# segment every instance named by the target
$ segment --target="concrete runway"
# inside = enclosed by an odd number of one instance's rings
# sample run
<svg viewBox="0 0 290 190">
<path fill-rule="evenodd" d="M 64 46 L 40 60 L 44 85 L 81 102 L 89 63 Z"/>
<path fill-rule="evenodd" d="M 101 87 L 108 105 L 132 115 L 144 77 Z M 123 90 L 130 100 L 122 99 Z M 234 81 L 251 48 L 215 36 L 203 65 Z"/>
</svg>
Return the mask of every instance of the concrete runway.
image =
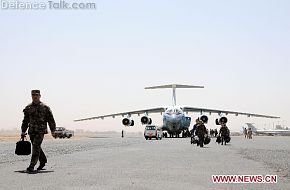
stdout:
<svg viewBox="0 0 290 190">
<path fill-rule="evenodd" d="M 289 189 L 290 185 L 290 166 L 289 162 L 290 154 L 290 137 L 255 137 L 251 140 L 247 140 L 242 137 L 232 137 L 231 143 L 226 146 L 222 146 L 215 143 L 215 139 L 208 145 L 204 149 L 190 144 L 190 139 L 168 139 L 147 141 L 141 137 L 134 137 L 122 139 L 118 137 L 106 138 L 85 138 L 76 140 L 72 139 L 53 139 L 45 140 L 43 144 L 43 148 L 48 158 L 48 162 L 46 169 L 36 174 L 28 174 L 23 172 L 29 164 L 30 156 L 14 156 L 15 142 L 0 142 L 0 189 L 27 189 L 31 190 L 48 189 L 137 189 L 229 189 Z M 248 175 L 278 175 L 278 183 L 274 184 L 214 184 L 211 177 L 216 174 L 235 175 L 241 174 Z"/>
</svg>

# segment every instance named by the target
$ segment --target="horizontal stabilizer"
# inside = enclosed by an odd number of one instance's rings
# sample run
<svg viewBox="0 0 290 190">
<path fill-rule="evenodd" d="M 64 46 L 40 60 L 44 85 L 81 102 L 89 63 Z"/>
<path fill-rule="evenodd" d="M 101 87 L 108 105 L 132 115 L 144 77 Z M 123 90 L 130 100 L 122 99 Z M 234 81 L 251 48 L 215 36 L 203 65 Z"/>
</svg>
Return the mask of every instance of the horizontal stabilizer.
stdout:
<svg viewBox="0 0 290 190">
<path fill-rule="evenodd" d="M 199 86 L 189 85 L 173 84 L 170 84 L 166 85 L 155 86 L 149 87 L 145 87 L 145 89 L 155 89 L 170 88 L 204 88 L 204 86 Z"/>
</svg>

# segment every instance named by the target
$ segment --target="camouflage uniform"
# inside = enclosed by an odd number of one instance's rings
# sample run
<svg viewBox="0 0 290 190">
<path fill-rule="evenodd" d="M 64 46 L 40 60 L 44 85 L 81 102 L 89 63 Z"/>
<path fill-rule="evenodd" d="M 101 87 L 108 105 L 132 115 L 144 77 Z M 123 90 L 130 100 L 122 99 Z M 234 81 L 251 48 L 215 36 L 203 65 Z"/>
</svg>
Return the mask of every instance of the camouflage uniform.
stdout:
<svg viewBox="0 0 290 190">
<path fill-rule="evenodd" d="M 230 132 L 227 126 L 226 125 L 222 125 L 219 132 L 220 136 L 221 136 L 222 144 L 223 146 L 223 142 L 225 141 L 225 138 L 227 138 L 230 136 Z M 225 143 L 226 145 L 226 142 Z"/>
<path fill-rule="evenodd" d="M 28 128 L 28 134 L 30 135 L 30 139 L 32 143 L 32 153 L 31 162 L 29 167 L 34 168 L 34 167 L 37 163 L 38 159 L 39 160 L 41 164 L 45 164 L 47 161 L 46 157 L 44 153 L 41 148 L 41 144 L 43 140 L 44 136 L 44 134 L 48 134 L 47 128 L 47 124 L 48 122 L 51 132 L 54 132 L 56 127 L 55 121 L 52 113 L 49 107 L 40 101 L 38 104 L 34 103 L 32 103 L 25 107 L 26 108 L 22 111 L 24 112 L 24 117 L 21 128 L 23 133 L 25 133 Z"/>
<path fill-rule="evenodd" d="M 199 139 L 199 143 L 196 145 L 203 147 L 204 139 L 206 134 L 208 134 L 208 130 L 206 128 L 204 124 L 201 124 L 197 125 L 195 133 L 198 137 Z"/>
<path fill-rule="evenodd" d="M 230 134 L 228 127 L 224 125 L 224 126 L 221 127 L 219 132 L 221 136 L 229 136 L 229 132 Z"/>
</svg>

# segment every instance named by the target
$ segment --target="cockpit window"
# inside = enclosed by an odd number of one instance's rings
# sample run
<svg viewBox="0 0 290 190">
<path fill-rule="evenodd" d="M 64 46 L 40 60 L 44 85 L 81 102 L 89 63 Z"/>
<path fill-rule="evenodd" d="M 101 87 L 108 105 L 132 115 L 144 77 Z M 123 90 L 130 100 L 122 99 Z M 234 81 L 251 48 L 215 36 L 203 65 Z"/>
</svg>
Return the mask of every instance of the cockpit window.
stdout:
<svg viewBox="0 0 290 190">
<path fill-rule="evenodd" d="M 154 126 L 146 126 L 146 130 L 156 130 L 156 127 Z"/>
<path fill-rule="evenodd" d="M 172 114 L 176 114 L 177 115 L 182 114 L 182 110 L 181 109 L 177 109 L 175 108 L 173 109 L 167 109 L 166 113 L 171 115 Z"/>
</svg>

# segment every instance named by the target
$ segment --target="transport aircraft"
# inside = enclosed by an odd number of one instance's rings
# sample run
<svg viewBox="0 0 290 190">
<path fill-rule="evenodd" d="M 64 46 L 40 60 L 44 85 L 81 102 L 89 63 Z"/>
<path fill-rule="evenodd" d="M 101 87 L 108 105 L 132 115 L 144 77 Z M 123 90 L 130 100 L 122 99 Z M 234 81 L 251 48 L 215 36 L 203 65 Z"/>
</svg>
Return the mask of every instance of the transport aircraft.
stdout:
<svg viewBox="0 0 290 190">
<path fill-rule="evenodd" d="M 149 114 L 154 113 L 161 113 L 163 120 L 163 125 L 161 126 L 163 131 L 167 131 L 170 137 L 178 137 L 184 131 L 188 131 L 191 123 L 191 117 L 187 114 L 193 112 L 202 114 L 207 113 L 210 115 L 213 113 L 217 113 L 221 118 L 223 114 L 224 115 L 232 114 L 237 116 L 240 115 L 244 115 L 250 117 L 257 117 L 270 118 L 275 119 L 280 117 L 265 115 L 251 113 L 221 110 L 215 109 L 201 108 L 186 106 L 178 106 L 176 103 L 176 89 L 185 88 L 187 89 L 192 88 L 204 88 L 204 86 L 183 85 L 179 84 L 168 84 L 170 85 L 153 86 L 149 87 L 145 87 L 145 89 L 163 89 L 172 88 L 172 97 L 173 105 L 169 106 L 159 107 L 147 109 L 139 109 L 141 110 L 123 112 L 97 116 L 74 120 L 76 122 L 88 120 L 101 119 L 105 119 L 103 118 L 110 117 L 114 118 L 117 116 L 123 116 L 122 123 L 123 125 L 129 127 L 134 126 L 135 122 L 132 118 L 132 115 L 136 115 L 141 116 L 140 122 L 144 125 L 148 125 L 152 123 L 152 119 L 150 118 Z"/>
<path fill-rule="evenodd" d="M 271 136 L 276 135 L 286 136 L 290 136 L 290 130 L 288 129 L 261 129 L 261 130 L 256 128 L 253 123 L 246 123 L 247 127 L 248 125 L 248 129 L 251 128 L 251 130 L 252 130 L 254 134 L 261 135 L 267 135 Z"/>
</svg>

